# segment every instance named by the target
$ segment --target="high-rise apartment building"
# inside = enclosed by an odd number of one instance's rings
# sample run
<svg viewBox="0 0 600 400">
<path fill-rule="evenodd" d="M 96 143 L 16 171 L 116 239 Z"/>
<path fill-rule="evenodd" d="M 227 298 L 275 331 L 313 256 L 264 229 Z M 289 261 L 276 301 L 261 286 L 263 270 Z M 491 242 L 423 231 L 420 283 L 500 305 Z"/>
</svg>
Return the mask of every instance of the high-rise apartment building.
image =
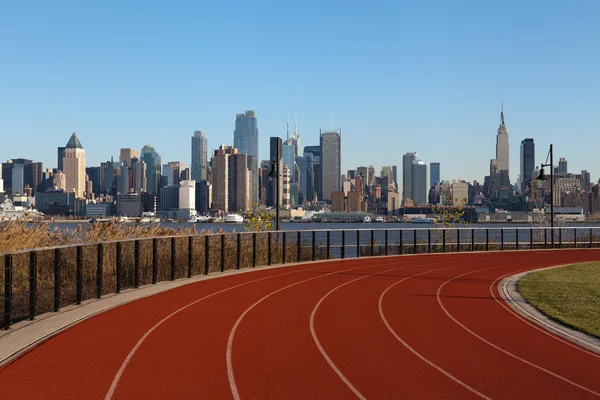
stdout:
<svg viewBox="0 0 600 400">
<path fill-rule="evenodd" d="M 469 193 L 469 183 L 462 181 L 453 181 L 451 185 L 452 199 L 451 204 L 456 207 L 464 205 L 468 201 Z"/>
<path fill-rule="evenodd" d="M 331 194 L 332 192 L 341 190 L 341 129 L 336 131 L 320 132 L 321 161 L 322 189 L 322 200 L 331 201 Z"/>
<path fill-rule="evenodd" d="M 179 209 L 184 210 L 195 210 L 196 206 L 195 202 L 196 196 L 195 192 L 196 190 L 196 181 L 192 180 L 185 180 L 180 182 L 179 193 Z"/>
<path fill-rule="evenodd" d="M 413 178 L 413 165 L 416 160 L 417 152 L 407 152 L 403 157 L 403 169 L 402 173 L 403 177 L 403 184 L 402 186 L 403 190 L 402 195 L 402 199 L 403 203 L 410 199 L 414 199 L 412 190 L 413 184 L 412 182 Z"/>
<path fill-rule="evenodd" d="M 438 162 L 434 162 L 430 163 L 430 177 L 429 186 L 430 188 L 434 186 L 436 185 L 434 184 L 441 182 L 440 173 L 440 163 Z"/>
<path fill-rule="evenodd" d="M 208 159 L 207 140 L 203 131 L 195 131 L 191 139 L 191 179 L 197 181 L 204 181 L 208 179 Z"/>
<path fill-rule="evenodd" d="M 248 110 L 243 114 L 237 114 L 236 117 L 234 135 L 234 147 L 238 149 L 240 153 L 248 155 L 248 167 L 252 172 L 251 196 L 252 202 L 258 202 L 259 195 L 258 178 L 258 159 L 259 153 L 258 130 L 258 125 L 255 110 Z"/>
<path fill-rule="evenodd" d="M 140 154 L 138 150 L 130 148 L 121 148 L 120 151 L 120 155 L 119 160 L 120 164 L 126 163 L 125 164 L 129 167 L 131 167 L 132 161 L 133 158 L 137 158 L 139 159 Z"/>
<path fill-rule="evenodd" d="M 139 193 L 147 191 L 147 167 L 145 162 L 134 157 L 131 161 L 131 172 L 132 184 L 131 186 L 134 192 Z"/>
<path fill-rule="evenodd" d="M 245 154 L 240 154 L 236 148 L 230 146 L 222 145 L 215 151 L 212 163 L 213 206 L 217 211 L 226 212 L 234 211 L 241 212 L 245 212 L 251 210 L 252 204 L 250 183 L 252 180 L 252 173 L 248 168 L 248 156 Z"/>
<path fill-rule="evenodd" d="M 535 167 L 535 146 L 534 139 L 530 138 L 527 138 L 521 141 L 520 154 L 520 168 L 521 190 L 522 194 L 526 192 L 530 186 L 533 178 L 532 173 Z"/>
<path fill-rule="evenodd" d="M 503 108 L 502 106 L 501 116 L 501 120 L 500 125 L 498 129 L 497 135 L 496 152 L 497 172 L 503 171 L 507 171 L 506 174 L 510 178 L 509 155 L 509 138 L 507 129 L 505 123 Z"/>
<path fill-rule="evenodd" d="M 85 152 L 76 134 L 74 132 L 65 147 L 65 155 L 63 161 L 63 169 L 66 179 L 66 187 L 65 191 L 74 191 L 76 198 L 83 198 L 86 189 L 85 156 Z"/>
<path fill-rule="evenodd" d="M 423 205 L 427 204 L 428 197 L 427 196 L 428 185 L 427 184 L 427 164 L 426 164 L 420 160 L 418 160 L 413 163 L 412 168 L 412 191 L 411 189 L 412 194 L 413 204 L 416 205 Z"/>
</svg>

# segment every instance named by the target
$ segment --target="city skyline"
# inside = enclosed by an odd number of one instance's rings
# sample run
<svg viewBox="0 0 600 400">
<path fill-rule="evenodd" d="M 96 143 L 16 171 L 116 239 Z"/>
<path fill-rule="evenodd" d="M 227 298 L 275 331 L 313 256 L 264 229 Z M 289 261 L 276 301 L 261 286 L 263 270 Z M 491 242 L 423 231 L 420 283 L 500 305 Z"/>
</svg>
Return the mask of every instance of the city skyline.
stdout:
<svg viewBox="0 0 600 400">
<path fill-rule="evenodd" d="M 0 45 L 7 62 L 2 64 L 1 135 L 32 140 L 6 140 L 0 151 L 0 160 L 26 156 L 54 168 L 54 149 L 64 145 L 64 136 L 76 131 L 85 143 L 88 167 L 118 156 L 119 147 L 139 149 L 149 142 L 165 161 L 181 160 L 189 166 L 189 137 L 196 129 L 205 132 L 211 152 L 222 143 L 232 144 L 233 116 L 242 110 L 255 109 L 259 116 L 259 161 L 268 159 L 269 136 L 285 137 L 286 116 L 297 109 L 299 130 L 304 145 L 318 145 L 319 133 L 331 124 L 344 129 L 342 172 L 360 165 L 401 165 L 402 154 L 416 151 L 425 162 L 438 161 L 444 165 L 444 179 L 483 180 L 490 159 L 494 157 L 495 128 L 502 98 L 511 135 L 509 154 L 518 155 L 521 140 L 534 137 L 540 158 L 552 142 L 558 156 L 568 158 L 570 171 L 586 169 L 597 179 L 600 167 L 593 164 L 600 141 L 594 118 L 600 81 L 595 71 L 599 55 L 591 51 L 600 32 L 594 17 L 600 10 L 600 5 L 590 1 L 568 4 L 547 4 L 543 7 L 507 1 L 501 9 L 511 10 L 511 29 L 497 31 L 498 8 L 495 4 L 381 5 L 369 6 L 305 3 L 301 6 L 281 4 L 276 9 L 259 3 L 250 11 L 250 20 L 234 14 L 224 5 L 190 5 L 176 8 L 154 5 L 139 19 L 135 5 L 39 4 L 36 8 L 14 2 L 6 5 L 0 32 L 13 39 Z M 510 160 L 510 181 L 516 182 L 520 167 L 516 156 Z M 242 59 L 239 55 L 241 37 L 252 49 Z M 455 159 L 468 145 L 469 161 Z M 318 25 L 317 31 L 287 28 Z M 317 60 L 330 60 L 326 68 Z"/>
</svg>

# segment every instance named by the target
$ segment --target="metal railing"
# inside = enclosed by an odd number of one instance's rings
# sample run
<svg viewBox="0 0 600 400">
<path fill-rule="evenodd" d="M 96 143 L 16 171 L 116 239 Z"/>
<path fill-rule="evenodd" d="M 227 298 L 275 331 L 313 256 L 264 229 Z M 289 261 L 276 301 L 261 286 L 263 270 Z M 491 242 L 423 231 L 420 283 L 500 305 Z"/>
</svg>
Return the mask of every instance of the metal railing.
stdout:
<svg viewBox="0 0 600 400">
<path fill-rule="evenodd" d="M 147 238 L 88 244 L 80 244 L 0 253 L 0 296 L 3 300 L 0 328 L 8 329 L 13 323 L 27 319 L 33 320 L 39 314 L 58 311 L 63 307 L 146 285 L 228 270 L 307 261 L 410 254 L 502 250 L 526 250 L 560 248 L 600 248 L 600 228 L 587 227 L 537 228 L 526 227 L 506 228 L 450 228 L 267 231 Z"/>
</svg>

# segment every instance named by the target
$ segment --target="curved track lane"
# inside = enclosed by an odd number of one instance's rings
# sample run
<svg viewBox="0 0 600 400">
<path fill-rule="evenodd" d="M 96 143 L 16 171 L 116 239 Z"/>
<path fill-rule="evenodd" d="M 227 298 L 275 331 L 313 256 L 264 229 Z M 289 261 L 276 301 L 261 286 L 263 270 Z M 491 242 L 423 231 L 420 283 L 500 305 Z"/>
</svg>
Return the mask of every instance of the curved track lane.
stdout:
<svg viewBox="0 0 600 400">
<path fill-rule="evenodd" d="M 0 387 L 5 398 L 113 398 L 292 399 L 347 398 L 372 399 L 395 398 L 600 398 L 600 357 L 544 331 L 513 313 L 501 300 L 496 287 L 500 277 L 516 272 L 555 265 L 600 259 L 600 250 L 581 250 L 534 252 L 448 254 L 347 260 L 270 269 L 198 282 L 122 306 L 85 321 L 56 336 L 0 370 Z"/>
</svg>

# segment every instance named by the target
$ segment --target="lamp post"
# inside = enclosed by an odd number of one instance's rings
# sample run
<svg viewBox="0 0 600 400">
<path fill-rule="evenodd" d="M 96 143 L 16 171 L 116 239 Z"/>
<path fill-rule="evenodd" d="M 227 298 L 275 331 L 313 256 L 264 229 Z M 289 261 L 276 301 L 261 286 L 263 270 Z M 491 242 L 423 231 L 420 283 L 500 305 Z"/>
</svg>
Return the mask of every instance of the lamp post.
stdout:
<svg viewBox="0 0 600 400">
<path fill-rule="evenodd" d="M 553 195 L 554 177 L 553 169 L 554 171 L 553 162 L 553 146 L 554 145 L 550 144 L 549 152 L 546 159 L 546 163 L 548 162 L 548 158 L 551 160 L 549 164 L 541 164 L 541 168 L 540 173 L 537 179 L 543 181 L 548 180 L 544 173 L 544 167 L 550 167 L 550 193 L 551 201 L 550 199 L 551 205 L 551 233 L 552 231 L 551 240 L 551 248 L 554 248 L 554 199 Z"/>
</svg>

